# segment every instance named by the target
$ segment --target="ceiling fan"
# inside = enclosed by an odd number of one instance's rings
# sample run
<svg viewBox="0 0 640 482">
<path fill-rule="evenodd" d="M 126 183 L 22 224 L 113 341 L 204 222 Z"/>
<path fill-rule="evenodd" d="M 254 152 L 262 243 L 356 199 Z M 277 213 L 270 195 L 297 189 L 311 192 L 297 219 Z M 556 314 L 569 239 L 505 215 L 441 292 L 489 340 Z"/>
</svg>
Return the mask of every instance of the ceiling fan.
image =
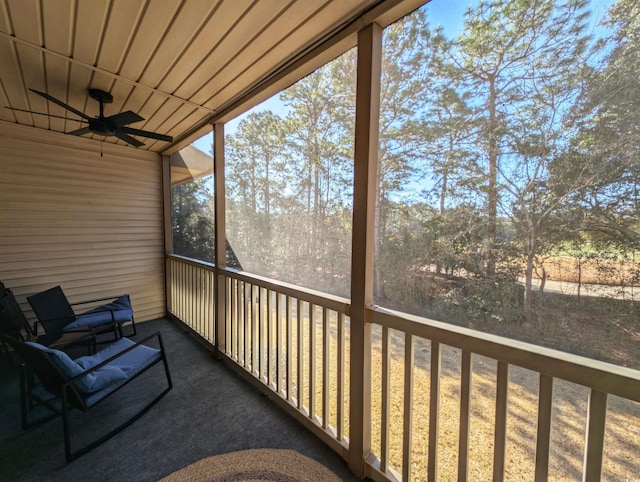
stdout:
<svg viewBox="0 0 640 482">
<path fill-rule="evenodd" d="M 122 140 L 127 143 L 137 147 L 145 144 L 131 136 L 140 136 L 163 141 L 172 142 L 173 137 L 148 131 L 127 127 L 130 124 L 142 121 L 145 119 L 131 110 L 105 117 L 104 112 L 104 104 L 113 103 L 113 98 L 111 94 L 99 89 L 88 89 L 89 97 L 99 102 L 99 115 L 96 117 L 91 117 L 82 112 L 47 94 L 33 89 L 28 89 L 32 92 L 58 105 L 82 118 L 79 122 L 88 122 L 89 126 L 73 131 L 67 133 L 67 134 L 79 136 L 89 133 L 93 133 L 107 137 L 114 136 Z M 11 109 L 54 117 L 59 117 L 50 114 L 28 111 L 24 111 L 20 109 Z"/>
</svg>

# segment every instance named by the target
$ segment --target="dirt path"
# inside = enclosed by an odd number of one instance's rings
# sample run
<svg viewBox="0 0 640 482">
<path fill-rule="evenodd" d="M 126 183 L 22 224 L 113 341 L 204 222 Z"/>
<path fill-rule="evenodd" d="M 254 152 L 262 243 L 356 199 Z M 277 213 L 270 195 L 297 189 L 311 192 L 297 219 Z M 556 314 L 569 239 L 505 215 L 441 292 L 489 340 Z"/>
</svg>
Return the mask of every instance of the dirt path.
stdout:
<svg viewBox="0 0 640 482">
<path fill-rule="evenodd" d="M 575 282 L 565 281 L 547 280 L 544 288 L 545 292 L 577 296 L 579 291 L 581 296 L 598 297 L 602 297 L 621 300 L 636 301 L 640 301 L 640 287 L 628 286 L 617 286 L 597 284 L 580 284 Z M 538 290 L 540 283 L 540 279 L 533 279 L 532 284 Z M 519 278 L 519 281 L 524 285 L 524 278 Z"/>
</svg>

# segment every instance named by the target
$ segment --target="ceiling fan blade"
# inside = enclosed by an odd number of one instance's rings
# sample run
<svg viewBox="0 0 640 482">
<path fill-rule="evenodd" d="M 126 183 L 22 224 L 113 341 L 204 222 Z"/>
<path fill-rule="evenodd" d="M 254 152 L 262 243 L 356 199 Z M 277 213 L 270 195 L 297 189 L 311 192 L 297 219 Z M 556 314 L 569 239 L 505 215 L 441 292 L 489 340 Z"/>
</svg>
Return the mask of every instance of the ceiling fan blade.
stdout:
<svg viewBox="0 0 640 482">
<path fill-rule="evenodd" d="M 164 141 L 171 142 L 173 141 L 173 137 L 148 131 L 141 130 L 128 127 L 123 127 L 120 131 L 128 134 L 146 137 L 154 139 Z"/>
<path fill-rule="evenodd" d="M 91 132 L 90 127 L 86 127 L 73 131 L 67 133 L 67 134 L 79 136 L 86 134 Z"/>
<path fill-rule="evenodd" d="M 32 89 L 28 89 L 32 92 L 43 97 L 48 100 L 62 107 L 67 110 L 68 110 L 85 119 L 89 120 L 90 117 L 78 110 L 49 95 L 49 94 Z"/>
<path fill-rule="evenodd" d="M 124 141 L 136 147 L 142 146 L 145 144 L 125 133 L 121 131 L 115 133 L 115 136 Z"/>
<path fill-rule="evenodd" d="M 109 116 L 105 120 L 111 123 L 118 128 L 119 128 L 132 123 L 139 122 L 144 120 L 144 118 L 134 112 L 129 110 L 130 111 L 123 112 Z"/>
<path fill-rule="evenodd" d="M 61 116 L 59 116 L 51 114 L 38 112 L 22 109 L 9 107 L 5 107 L 6 109 L 20 112 L 41 115 L 56 118 L 74 122 L 87 122 L 86 120 L 82 119 L 72 119 Z"/>
</svg>

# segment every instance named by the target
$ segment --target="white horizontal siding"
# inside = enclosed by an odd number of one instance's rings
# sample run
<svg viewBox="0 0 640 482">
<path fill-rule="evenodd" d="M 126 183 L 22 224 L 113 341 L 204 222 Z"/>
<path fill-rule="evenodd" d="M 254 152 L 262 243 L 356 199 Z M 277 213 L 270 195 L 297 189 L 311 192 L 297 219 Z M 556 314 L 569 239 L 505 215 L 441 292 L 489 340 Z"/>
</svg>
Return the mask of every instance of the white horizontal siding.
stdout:
<svg viewBox="0 0 640 482">
<path fill-rule="evenodd" d="M 71 302 L 126 293 L 130 295 L 137 321 L 143 321 L 165 315 L 162 207 L 162 169 L 160 156 L 152 152 L 109 144 L 0 122 L 0 280 L 13 290 L 26 313 L 31 316 L 25 296 L 60 284 Z"/>
</svg>

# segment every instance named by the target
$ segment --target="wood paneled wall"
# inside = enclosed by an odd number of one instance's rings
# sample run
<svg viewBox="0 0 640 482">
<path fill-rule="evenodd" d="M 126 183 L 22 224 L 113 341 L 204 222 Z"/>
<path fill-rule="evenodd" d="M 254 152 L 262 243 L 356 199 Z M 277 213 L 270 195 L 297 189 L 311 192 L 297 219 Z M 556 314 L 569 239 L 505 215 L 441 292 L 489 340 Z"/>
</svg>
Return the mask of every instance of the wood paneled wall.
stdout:
<svg viewBox="0 0 640 482">
<path fill-rule="evenodd" d="M 143 321 L 165 315 L 162 181 L 161 157 L 157 153 L 0 122 L 0 280 L 13 290 L 27 315 L 31 315 L 25 296 L 60 284 L 71 302 L 126 293 L 131 297 L 136 320 Z"/>
</svg>

